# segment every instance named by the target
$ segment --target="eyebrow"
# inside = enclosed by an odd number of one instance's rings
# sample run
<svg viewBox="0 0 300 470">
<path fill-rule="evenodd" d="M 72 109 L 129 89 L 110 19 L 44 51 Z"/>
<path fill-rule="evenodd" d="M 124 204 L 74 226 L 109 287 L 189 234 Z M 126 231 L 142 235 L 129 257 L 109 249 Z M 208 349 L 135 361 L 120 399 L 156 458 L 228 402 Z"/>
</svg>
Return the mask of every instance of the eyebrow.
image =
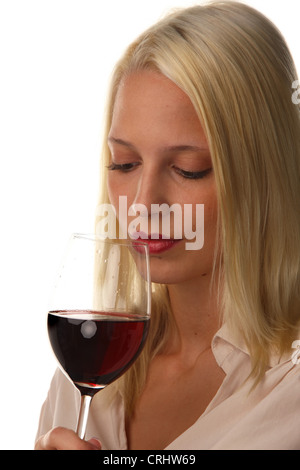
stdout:
<svg viewBox="0 0 300 470">
<path fill-rule="evenodd" d="M 207 145 L 200 146 L 184 144 L 180 144 L 182 145 L 172 145 L 163 147 L 162 150 L 164 152 L 183 152 L 190 151 L 194 152 L 205 151 L 209 151 L 209 149 Z M 124 146 L 131 149 L 135 151 L 137 150 L 135 146 L 129 142 L 126 141 L 122 139 L 113 137 L 114 136 L 109 136 L 108 138 L 108 142 L 110 142 Z"/>
</svg>

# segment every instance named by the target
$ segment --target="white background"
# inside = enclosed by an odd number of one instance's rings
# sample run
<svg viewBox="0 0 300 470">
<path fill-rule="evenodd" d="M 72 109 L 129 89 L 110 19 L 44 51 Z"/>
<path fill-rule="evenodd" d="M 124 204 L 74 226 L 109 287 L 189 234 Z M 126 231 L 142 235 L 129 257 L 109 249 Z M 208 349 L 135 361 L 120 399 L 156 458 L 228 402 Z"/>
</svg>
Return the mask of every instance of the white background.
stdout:
<svg viewBox="0 0 300 470">
<path fill-rule="evenodd" d="M 93 230 L 94 216 L 98 193 L 102 116 L 108 80 L 113 65 L 129 42 L 172 7 L 192 5 L 196 2 L 181 0 L 0 0 L 0 193 L 1 197 L 0 290 L 1 314 L 0 335 L 0 449 L 32 449 L 40 408 L 45 396 L 56 364 L 49 346 L 45 326 L 48 297 L 63 249 L 70 233 L 76 231 L 89 232 Z M 300 12 L 300 0 L 249 0 L 245 2 L 258 8 L 275 22 L 286 38 L 299 70 L 300 66 L 299 24 Z"/>
</svg>

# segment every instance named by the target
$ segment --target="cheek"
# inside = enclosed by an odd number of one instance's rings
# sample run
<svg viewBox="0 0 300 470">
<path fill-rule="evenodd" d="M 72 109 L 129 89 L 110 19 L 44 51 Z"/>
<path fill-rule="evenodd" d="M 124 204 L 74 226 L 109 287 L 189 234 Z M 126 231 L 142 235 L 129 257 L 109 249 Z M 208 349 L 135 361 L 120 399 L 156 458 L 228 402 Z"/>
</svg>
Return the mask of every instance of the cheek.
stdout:
<svg viewBox="0 0 300 470">
<path fill-rule="evenodd" d="M 205 241 L 206 245 L 214 245 L 216 240 L 217 225 L 218 215 L 217 202 L 215 198 L 213 198 L 205 204 L 204 209 L 204 231 Z"/>
<path fill-rule="evenodd" d="M 109 173 L 107 180 L 107 186 L 110 202 L 118 211 L 119 202 L 119 198 L 120 196 L 124 196 L 128 197 L 128 192 L 126 186 L 127 185 L 122 184 L 122 180 L 120 178 L 119 179 L 117 174 L 113 174 Z"/>
<path fill-rule="evenodd" d="M 193 198 L 190 202 L 192 203 L 193 209 L 193 224 L 195 224 L 196 216 L 196 210 L 197 204 L 202 204 L 204 207 L 204 224 L 209 231 L 214 228 L 217 222 L 217 218 L 218 208 L 217 198 L 214 181 L 212 181 L 204 188 L 196 193 L 194 193 Z"/>
<path fill-rule="evenodd" d="M 195 214 L 194 217 L 194 229 L 200 238 L 199 231 L 204 235 L 204 246 L 203 244 L 204 251 L 210 251 L 214 248 L 216 240 L 217 233 L 218 213 L 218 206 L 216 192 L 214 191 L 214 187 L 211 187 L 207 193 L 202 195 L 201 203 L 204 205 L 204 217 L 202 223 L 204 223 L 204 228 L 202 224 L 202 233 L 200 229 L 201 224 L 199 221 L 196 224 L 195 219 Z"/>
<path fill-rule="evenodd" d="M 212 260 L 215 255 L 215 251 L 217 239 L 218 212 L 217 200 L 213 201 L 210 201 L 210 203 L 206 205 L 206 209 L 204 213 L 204 253 Z"/>
<path fill-rule="evenodd" d="M 109 175 L 108 174 L 107 181 L 107 187 L 109 199 L 111 204 L 115 206 L 116 201 L 118 200 L 117 187 L 114 183 L 114 178 L 113 178 Z"/>
<path fill-rule="evenodd" d="M 205 203 L 204 202 L 205 219 L 206 219 L 209 226 L 214 225 L 215 225 L 217 218 L 217 203 L 216 199 L 213 194 L 213 196 Z"/>
<path fill-rule="evenodd" d="M 114 207 L 117 213 L 118 219 L 120 215 L 125 216 L 124 211 L 126 211 L 126 216 L 128 212 L 128 209 L 132 203 L 133 191 L 133 185 L 124 183 L 123 177 L 119 178 L 117 174 L 112 175 L 109 173 L 107 180 L 107 186 L 109 201 Z M 121 214 L 118 213 L 121 209 Z M 123 197 L 120 199 L 121 195 Z M 124 201 L 124 197 L 126 198 Z"/>
</svg>

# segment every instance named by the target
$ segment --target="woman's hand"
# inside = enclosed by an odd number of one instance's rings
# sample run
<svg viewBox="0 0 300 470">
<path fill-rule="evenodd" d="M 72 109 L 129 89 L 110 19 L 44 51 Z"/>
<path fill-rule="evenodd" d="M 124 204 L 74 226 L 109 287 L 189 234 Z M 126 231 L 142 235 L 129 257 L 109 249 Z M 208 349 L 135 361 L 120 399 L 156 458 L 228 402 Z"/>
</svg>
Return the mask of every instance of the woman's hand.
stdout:
<svg viewBox="0 0 300 470">
<path fill-rule="evenodd" d="M 100 450 L 101 446 L 100 442 L 94 438 L 87 441 L 83 440 L 78 437 L 74 431 L 61 427 L 56 427 L 38 439 L 35 445 L 35 450 Z"/>
</svg>

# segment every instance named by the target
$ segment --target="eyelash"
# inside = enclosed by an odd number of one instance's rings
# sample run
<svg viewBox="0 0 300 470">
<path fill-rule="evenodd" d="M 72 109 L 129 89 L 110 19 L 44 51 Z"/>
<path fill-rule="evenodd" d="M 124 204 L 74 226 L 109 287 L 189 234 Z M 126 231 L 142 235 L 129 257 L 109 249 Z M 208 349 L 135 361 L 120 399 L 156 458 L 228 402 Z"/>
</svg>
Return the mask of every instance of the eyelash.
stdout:
<svg viewBox="0 0 300 470">
<path fill-rule="evenodd" d="M 211 172 L 211 168 L 202 171 L 194 172 L 190 172 L 179 168 L 174 166 L 173 168 L 175 169 L 176 173 L 186 179 L 194 179 L 194 180 L 203 178 Z M 135 167 L 139 165 L 139 163 L 130 163 L 120 164 L 112 163 L 106 167 L 109 171 L 118 170 L 125 173 L 130 171 Z"/>
<path fill-rule="evenodd" d="M 174 167 L 174 168 L 179 175 L 186 179 L 194 179 L 194 180 L 203 178 L 211 172 L 211 168 L 201 171 L 196 172 L 192 172 L 186 171 L 176 167 Z"/>
<path fill-rule="evenodd" d="M 136 163 L 130 163 L 120 164 L 112 163 L 106 167 L 109 170 L 118 170 L 124 172 L 128 172 L 132 170 L 132 169 L 140 164 Z"/>
</svg>

